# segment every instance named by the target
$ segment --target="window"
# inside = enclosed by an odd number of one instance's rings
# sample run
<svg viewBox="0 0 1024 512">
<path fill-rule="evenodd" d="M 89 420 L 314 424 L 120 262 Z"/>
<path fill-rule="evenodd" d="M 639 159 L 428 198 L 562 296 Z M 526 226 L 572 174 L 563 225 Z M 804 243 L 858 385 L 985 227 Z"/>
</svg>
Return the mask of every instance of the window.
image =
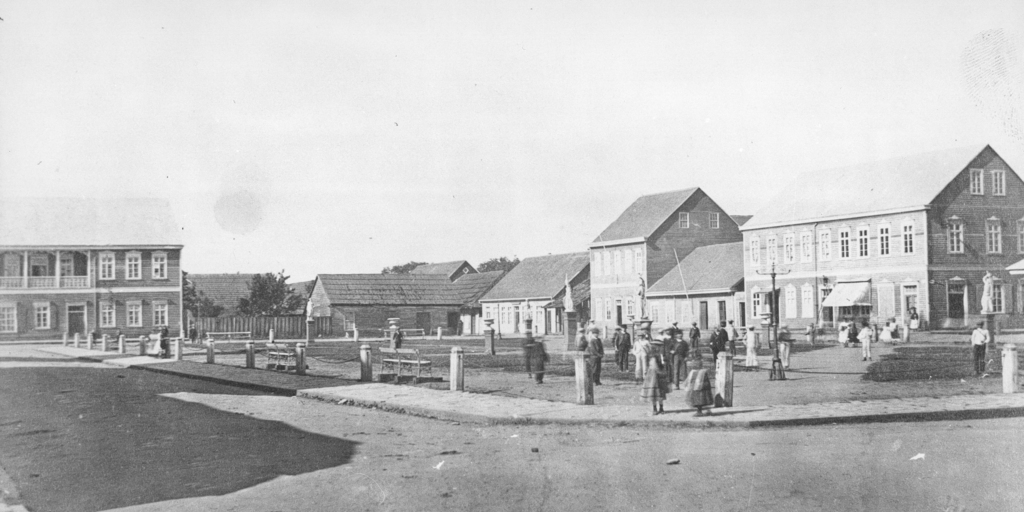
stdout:
<svg viewBox="0 0 1024 512">
<path fill-rule="evenodd" d="M 958 220 L 950 220 L 947 229 L 948 252 L 954 254 L 960 254 L 964 252 L 963 235 L 963 223 Z"/>
<path fill-rule="evenodd" d="M 777 262 L 777 237 L 773 234 L 767 236 L 766 241 L 767 257 L 767 261 L 769 264 L 773 264 Z"/>
<path fill-rule="evenodd" d="M 819 258 L 823 261 L 829 261 L 831 257 L 831 234 L 830 230 L 819 231 L 818 237 L 819 247 Z"/>
<path fill-rule="evenodd" d="M 890 225 L 883 225 L 878 227 L 878 234 L 879 256 L 885 256 L 890 255 L 891 248 L 890 237 Z"/>
<path fill-rule="evenodd" d="M 166 253 L 158 252 L 154 252 L 152 255 L 152 279 L 167 279 L 167 258 Z"/>
<path fill-rule="evenodd" d="M 110 302 L 100 303 L 100 323 L 101 327 L 116 327 L 115 309 L 115 305 Z"/>
<path fill-rule="evenodd" d="M 813 288 L 809 283 L 805 283 L 801 288 L 802 316 L 804 318 L 814 318 L 814 311 Z"/>
<path fill-rule="evenodd" d="M 127 253 L 126 258 L 126 279 L 133 280 L 141 279 L 141 254 L 137 252 L 132 253 Z"/>
<path fill-rule="evenodd" d="M 992 308 L 994 313 L 1004 313 L 1004 291 L 1003 284 L 999 282 L 993 282 L 992 289 Z"/>
<path fill-rule="evenodd" d="M 142 327 L 142 306 L 141 302 L 127 302 L 127 325 L 130 327 Z"/>
<path fill-rule="evenodd" d="M 752 312 L 755 317 L 761 316 L 762 294 L 756 291 L 752 293 Z"/>
<path fill-rule="evenodd" d="M 623 270 L 622 261 L 622 251 L 614 251 L 614 269 L 616 275 L 621 275 Z"/>
<path fill-rule="evenodd" d="M 689 228 L 689 212 L 679 212 L 679 227 L 684 229 Z"/>
<path fill-rule="evenodd" d="M 719 229 L 719 213 L 715 212 L 711 212 L 709 220 L 710 228 L 715 229 Z"/>
<path fill-rule="evenodd" d="M 795 263 L 795 235 L 791 233 L 786 233 L 788 234 L 784 234 L 784 249 L 783 254 L 785 263 Z"/>
<path fill-rule="evenodd" d="M 0 333 L 13 333 L 17 332 L 17 322 L 16 305 L 12 304 L 0 305 Z"/>
<path fill-rule="evenodd" d="M 850 231 L 847 229 L 840 229 L 839 234 L 840 253 L 839 257 L 842 259 L 850 257 Z"/>
<path fill-rule="evenodd" d="M 632 299 L 633 298 L 627 298 L 626 301 L 626 313 L 629 317 L 634 315 L 634 303 Z"/>
<path fill-rule="evenodd" d="M 638 273 L 643 273 L 643 256 L 642 249 L 638 248 L 635 251 L 635 271 Z"/>
<path fill-rule="evenodd" d="M 70 276 L 74 275 L 74 262 L 72 254 L 65 253 L 61 254 L 60 261 L 60 276 Z"/>
<path fill-rule="evenodd" d="M 1018 239 L 1018 253 L 1024 253 L 1024 219 L 1017 221 Z"/>
<path fill-rule="evenodd" d="M 50 329 L 50 305 L 47 301 L 43 303 L 34 303 L 35 321 L 35 329 Z"/>
<path fill-rule="evenodd" d="M 593 256 L 591 268 L 594 275 L 599 277 L 601 274 L 601 261 L 600 252 L 595 251 L 592 256 Z"/>
<path fill-rule="evenodd" d="M 605 320 L 612 320 L 613 304 L 612 299 L 606 299 L 605 302 Z"/>
<path fill-rule="evenodd" d="M 602 251 L 603 268 L 602 271 L 605 275 L 611 275 L 611 260 L 612 260 L 610 252 L 606 251 Z"/>
<path fill-rule="evenodd" d="M 760 240 L 758 236 L 752 236 L 750 240 L 750 261 L 753 266 L 760 266 Z M 1021 223 L 1024 225 L 1024 222 Z"/>
<path fill-rule="evenodd" d="M 990 219 L 986 221 L 986 248 L 988 253 L 1002 253 L 1001 240 L 1001 222 L 997 219 Z"/>
<path fill-rule="evenodd" d="M 115 279 L 115 258 L 114 253 L 109 252 L 105 252 L 99 254 L 100 260 L 99 280 L 110 280 Z"/>
<path fill-rule="evenodd" d="M 984 195 L 984 188 L 983 169 L 970 169 L 970 193 L 973 195 Z"/>
<path fill-rule="evenodd" d="M 651 319 L 653 323 L 660 323 L 660 308 L 658 303 L 654 303 L 651 307 Z"/>
<path fill-rule="evenodd" d="M 991 170 L 992 184 L 992 194 L 995 196 L 1005 196 L 1005 172 L 1002 170 Z"/>
<path fill-rule="evenodd" d="M 786 313 L 786 318 L 797 318 L 797 309 L 796 288 L 791 285 L 786 287 L 785 293 Z"/>
<path fill-rule="evenodd" d="M 862 226 L 858 228 L 858 257 L 864 258 L 869 256 L 869 245 L 868 226 Z"/>
<path fill-rule="evenodd" d="M 801 235 L 801 261 L 805 263 L 812 262 L 813 256 L 813 237 L 811 232 L 803 232 Z"/>
<path fill-rule="evenodd" d="M 913 236 L 914 226 L 912 222 L 909 222 L 902 225 L 903 254 L 914 254 L 914 240 Z"/>
<path fill-rule="evenodd" d="M 153 302 L 153 326 L 168 326 L 168 306 L 166 302 Z"/>
</svg>

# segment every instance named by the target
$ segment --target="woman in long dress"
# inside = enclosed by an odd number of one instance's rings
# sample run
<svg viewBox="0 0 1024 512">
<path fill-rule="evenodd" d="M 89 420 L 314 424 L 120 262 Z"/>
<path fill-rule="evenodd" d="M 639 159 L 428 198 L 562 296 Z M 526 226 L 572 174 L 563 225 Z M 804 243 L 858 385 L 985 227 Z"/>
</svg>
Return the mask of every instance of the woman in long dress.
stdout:
<svg viewBox="0 0 1024 512">
<path fill-rule="evenodd" d="M 701 369 L 699 370 L 692 370 L 688 376 L 686 383 L 683 389 L 684 399 L 688 406 L 696 408 L 697 411 L 696 415 L 711 414 L 710 410 L 705 412 L 702 408 L 714 405 L 714 399 L 709 378 L 706 370 Z"/>
<path fill-rule="evenodd" d="M 641 398 L 648 400 L 652 403 L 652 411 L 651 416 L 656 415 L 664 412 L 663 403 L 667 395 L 670 391 L 668 373 L 661 350 L 654 349 L 650 351 L 647 366 L 648 366 L 641 394 Z"/>
<path fill-rule="evenodd" d="M 535 339 L 529 351 L 529 355 L 530 363 L 534 378 L 537 384 L 543 384 L 543 380 L 545 371 L 545 363 L 549 362 L 549 357 L 546 351 L 543 341 L 539 339 Z"/>
<path fill-rule="evenodd" d="M 757 368 L 759 365 L 757 357 L 757 340 L 755 328 L 747 327 L 745 338 L 746 351 L 745 366 L 752 368 Z"/>
</svg>

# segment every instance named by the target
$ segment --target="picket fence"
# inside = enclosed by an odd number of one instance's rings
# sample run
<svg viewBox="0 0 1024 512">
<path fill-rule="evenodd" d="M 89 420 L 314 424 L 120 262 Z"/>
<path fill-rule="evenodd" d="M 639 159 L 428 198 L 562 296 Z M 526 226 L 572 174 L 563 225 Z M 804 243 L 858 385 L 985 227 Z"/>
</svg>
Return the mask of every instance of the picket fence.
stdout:
<svg viewBox="0 0 1024 512">
<path fill-rule="evenodd" d="M 251 332 L 253 339 L 269 339 L 269 330 L 274 329 L 276 339 L 304 339 L 306 335 L 306 316 L 282 316 L 276 317 L 262 316 L 258 317 L 228 316 L 229 317 L 200 318 L 196 320 L 196 327 L 201 338 L 205 332 Z M 331 317 L 314 317 L 314 336 L 318 338 L 331 336 L 332 332 Z"/>
</svg>

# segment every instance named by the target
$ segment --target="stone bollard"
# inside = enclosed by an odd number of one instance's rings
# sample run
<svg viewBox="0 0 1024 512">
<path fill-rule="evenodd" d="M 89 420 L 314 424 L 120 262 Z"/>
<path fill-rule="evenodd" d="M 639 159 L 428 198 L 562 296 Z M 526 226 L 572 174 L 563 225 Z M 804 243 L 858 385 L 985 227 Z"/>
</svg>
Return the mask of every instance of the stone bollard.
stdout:
<svg viewBox="0 0 1024 512">
<path fill-rule="evenodd" d="M 314 339 L 315 329 L 315 320 L 309 319 L 306 323 L 306 343 L 312 343 Z"/>
<path fill-rule="evenodd" d="M 275 341 L 275 330 L 273 329 L 269 329 L 268 336 L 268 342 L 270 343 L 274 343 Z"/>
<path fill-rule="evenodd" d="M 733 385 L 734 381 L 733 368 L 733 357 L 730 353 L 720 352 L 716 362 L 715 385 L 715 407 L 732 407 L 733 401 Z"/>
<path fill-rule="evenodd" d="M 440 341 L 442 340 L 442 327 L 438 326 L 437 329 L 437 340 Z"/>
<path fill-rule="evenodd" d="M 207 342 L 207 361 L 205 361 L 209 364 L 215 364 L 215 340 L 209 339 Z"/>
<path fill-rule="evenodd" d="M 255 345 L 253 341 L 249 339 L 245 345 L 246 356 L 245 361 L 245 367 L 248 369 L 255 369 Z"/>
<path fill-rule="evenodd" d="M 301 342 L 296 345 L 295 351 L 296 369 L 296 375 L 306 375 L 306 344 Z"/>
<path fill-rule="evenodd" d="M 149 341 L 148 337 L 144 335 L 140 335 L 139 340 L 139 356 L 147 356 L 147 342 Z"/>
<path fill-rule="evenodd" d="M 484 331 L 484 350 L 485 354 L 495 355 L 495 330 L 489 326 Z"/>
<path fill-rule="evenodd" d="M 122 334 L 118 336 L 118 353 L 121 354 L 125 354 L 126 352 L 126 340 L 125 335 Z"/>
<path fill-rule="evenodd" d="M 353 332 L 354 342 L 357 343 L 359 342 L 359 331 L 357 327 L 353 326 Z"/>
<path fill-rule="evenodd" d="M 174 350 L 174 360 L 179 361 L 183 360 L 183 349 L 184 337 L 177 337 L 174 342 L 175 343 Z"/>
<path fill-rule="evenodd" d="M 89 333 L 87 337 L 87 344 L 86 348 L 89 350 L 93 350 L 93 346 L 95 342 L 95 337 L 93 333 Z"/>
<path fill-rule="evenodd" d="M 69 336 L 67 332 L 64 332 L 62 336 L 62 346 L 68 346 L 68 344 Z"/>
<path fill-rule="evenodd" d="M 1015 393 L 1019 386 L 1018 365 L 1017 350 L 1014 344 L 1007 344 L 1003 346 L 1002 355 L 1002 361 L 1003 393 Z"/>
<path fill-rule="evenodd" d="M 360 361 L 361 369 L 360 382 L 372 382 L 372 376 L 371 348 L 369 344 L 364 344 L 360 346 Z"/>
<path fill-rule="evenodd" d="M 103 334 L 101 340 L 101 350 L 105 352 L 108 350 L 109 338 L 107 334 Z"/>
<path fill-rule="evenodd" d="M 80 334 L 76 332 L 73 337 L 73 344 L 74 348 L 79 348 L 80 344 Z"/>
<path fill-rule="evenodd" d="M 450 365 L 450 391 L 464 391 L 464 367 L 463 365 L 464 351 L 461 347 L 456 346 L 451 348 Z"/>
<path fill-rule="evenodd" d="M 592 377 L 587 368 L 587 362 L 590 357 L 583 352 L 578 352 L 574 354 L 575 360 L 575 369 L 577 396 L 576 404 L 581 405 L 594 405 L 594 387 Z"/>
</svg>

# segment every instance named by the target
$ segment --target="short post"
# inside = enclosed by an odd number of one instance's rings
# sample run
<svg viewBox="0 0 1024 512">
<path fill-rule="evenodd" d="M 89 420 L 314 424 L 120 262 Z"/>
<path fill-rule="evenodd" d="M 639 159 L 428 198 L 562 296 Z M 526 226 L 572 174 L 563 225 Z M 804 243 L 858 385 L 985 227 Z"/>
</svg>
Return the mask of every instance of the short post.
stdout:
<svg viewBox="0 0 1024 512">
<path fill-rule="evenodd" d="M 484 331 L 484 354 L 495 355 L 495 330 L 493 326 L 494 319 L 484 319 L 485 326 Z"/>
<path fill-rule="evenodd" d="M 437 329 L 437 340 L 440 341 L 442 340 L 442 327 L 438 326 Z"/>
<path fill-rule="evenodd" d="M 359 341 L 359 332 L 358 328 L 354 323 L 353 325 L 353 330 L 354 342 L 358 343 Z"/>
<path fill-rule="evenodd" d="M 714 399 L 716 407 L 732 407 L 733 397 L 733 384 L 734 380 L 733 369 L 733 357 L 731 353 L 725 352 L 720 352 L 716 362 L 715 385 L 715 395 Z"/>
<path fill-rule="evenodd" d="M 93 350 L 93 346 L 95 342 L 95 337 L 94 333 L 90 332 L 87 337 L 87 344 L 86 348 L 89 350 Z"/>
<path fill-rule="evenodd" d="M 271 328 L 268 333 L 268 342 L 270 343 L 274 343 L 275 341 L 275 329 Z"/>
<path fill-rule="evenodd" d="M 121 354 L 125 354 L 126 352 L 126 340 L 125 335 L 122 334 L 118 336 L 118 353 Z"/>
<path fill-rule="evenodd" d="M 149 338 L 144 335 L 140 335 L 139 340 L 139 356 L 147 356 L 147 345 Z"/>
<path fill-rule="evenodd" d="M 183 360 L 183 349 L 184 337 L 177 337 L 174 342 L 174 360 L 179 361 Z"/>
<path fill-rule="evenodd" d="M 1019 386 L 1018 365 L 1017 350 L 1014 344 L 1007 344 L 1003 346 L 1002 355 L 1002 371 L 1003 393 L 1016 393 Z"/>
<path fill-rule="evenodd" d="M 252 340 L 248 340 L 245 345 L 246 354 L 245 363 L 247 369 L 255 369 L 255 344 Z"/>
<path fill-rule="evenodd" d="M 211 338 L 211 339 L 207 340 L 207 364 L 215 364 L 215 340 Z"/>
<path fill-rule="evenodd" d="M 989 335 L 989 347 L 995 348 L 996 344 L 996 338 L 997 330 L 995 314 L 989 313 L 986 314 L 985 327 Z"/>
<path fill-rule="evenodd" d="M 75 332 L 74 335 L 73 340 L 74 348 L 79 348 L 80 344 L 80 333 Z"/>
<path fill-rule="evenodd" d="M 306 343 L 312 343 L 314 339 L 315 329 L 315 319 L 309 318 L 306 322 Z"/>
<path fill-rule="evenodd" d="M 107 334 L 103 334 L 101 340 L 101 350 L 105 352 L 108 350 L 109 338 Z"/>
<path fill-rule="evenodd" d="M 450 391 L 464 391 L 464 368 L 463 363 L 464 355 L 464 351 L 459 345 L 451 348 L 450 363 Z"/>
<path fill-rule="evenodd" d="M 602 329 L 602 339 L 608 339 L 608 327 L 606 324 Z"/>
<path fill-rule="evenodd" d="M 563 327 L 563 332 L 565 336 L 565 350 L 572 351 L 576 350 L 575 345 L 575 339 L 577 332 L 577 316 L 576 312 L 565 312 L 563 319 L 564 326 Z"/>
<path fill-rule="evenodd" d="M 64 332 L 62 336 L 62 346 L 68 346 L 68 343 L 69 337 L 67 332 Z"/>
<path fill-rule="evenodd" d="M 372 376 L 371 348 L 369 344 L 364 344 L 360 346 L 360 359 L 361 369 L 360 382 L 372 382 Z"/>
<path fill-rule="evenodd" d="M 574 354 L 575 360 L 575 369 L 577 396 L 576 404 L 581 405 L 594 405 L 594 387 L 592 377 L 588 370 L 587 365 L 589 356 L 582 352 L 577 352 Z"/>
<path fill-rule="evenodd" d="M 296 375 L 306 375 L 306 344 L 301 342 L 297 344 L 295 349 L 296 371 Z"/>
</svg>

